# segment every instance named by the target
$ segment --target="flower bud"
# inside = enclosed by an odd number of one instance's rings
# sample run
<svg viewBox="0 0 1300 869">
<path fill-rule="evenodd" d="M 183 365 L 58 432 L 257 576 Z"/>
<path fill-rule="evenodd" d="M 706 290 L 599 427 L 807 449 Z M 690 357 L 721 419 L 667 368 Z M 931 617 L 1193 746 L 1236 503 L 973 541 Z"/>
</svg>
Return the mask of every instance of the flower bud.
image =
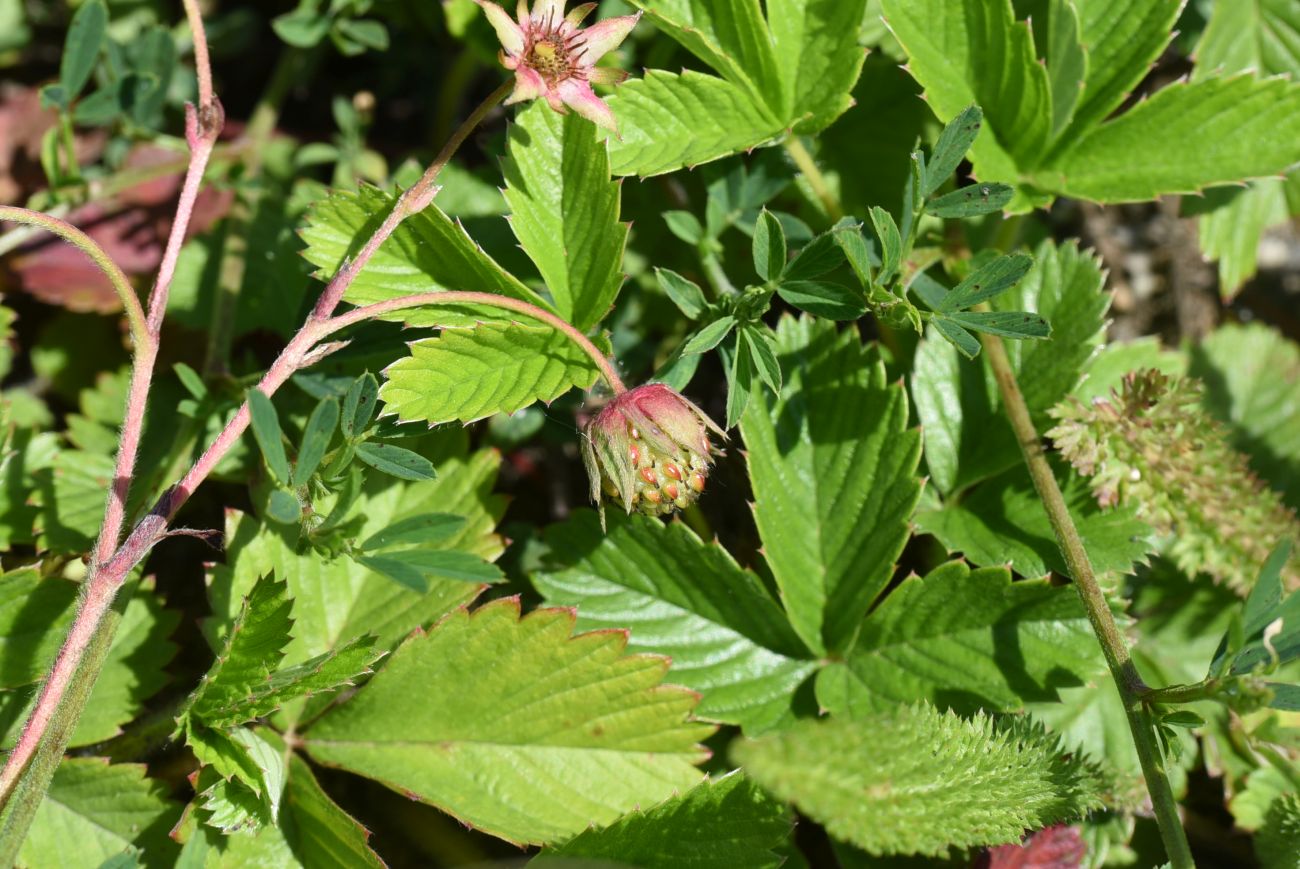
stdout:
<svg viewBox="0 0 1300 869">
<path fill-rule="evenodd" d="M 628 513 L 635 509 L 649 516 L 667 515 L 691 505 L 704 490 L 712 455 L 716 452 L 710 440 L 710 429 L 725 439 L 725 433 L 701 409 L 664 384 L 647 384 L 614 397 L 591 421 L 584 432 L 583 457 L 591 482 L 591 498 L 600 505 L 602 493 L 620 502 Z"/>
</svg>

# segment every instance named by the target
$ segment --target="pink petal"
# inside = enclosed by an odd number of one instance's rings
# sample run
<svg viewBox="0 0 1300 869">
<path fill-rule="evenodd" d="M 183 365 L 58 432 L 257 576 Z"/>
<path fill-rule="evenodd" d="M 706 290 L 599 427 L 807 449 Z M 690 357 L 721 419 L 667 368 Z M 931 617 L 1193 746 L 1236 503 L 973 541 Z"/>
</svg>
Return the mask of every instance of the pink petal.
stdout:
<svg viewBox="0 0 1300 869">
<path fill-rule="evenodd" d="M 482 8 L 488 20 L 493 27 L 501 44 L 506 51 L 512 54 L 520 54 L 524 50 L 525 42 L 524 32 L 516 22 L 499 6 L 489 0 L 474 0 Z"/>
<path fill-rule="evenodd" d="M 619 46 L 626 38 L 639 21 L 640 13 L 635 15 L 617 17 L 603 20 L 583 30 L 575 37 L 574 48 L 581 53 L 579 66 L 590 68 L 602 57 Z"/>
<path fill-rule="evenodd" d="M 508 105 L 535 99 L 543 95 L 547 90 L 545 82 L 537 72 L 528 66 L 521 65 L 516 70 L 516 85 L 511 95 L 504 103 Z"/>
<path fill-rule="evenodd" d="M 617 125 L 613 114 L 608 105 L 595 94 L 588 82 L 574 77 L 561 82 L 557 88 L 561 101 L 582 116 L 600 127 L 617 133 Z"/>
<path fill-rule="evenodd" d="M 564 18 L 564 10 L 565 0 L 537 0 L 534 4 L 531 17 L 533 21 L 550 29 L 557 29 Z"/>
</svg>

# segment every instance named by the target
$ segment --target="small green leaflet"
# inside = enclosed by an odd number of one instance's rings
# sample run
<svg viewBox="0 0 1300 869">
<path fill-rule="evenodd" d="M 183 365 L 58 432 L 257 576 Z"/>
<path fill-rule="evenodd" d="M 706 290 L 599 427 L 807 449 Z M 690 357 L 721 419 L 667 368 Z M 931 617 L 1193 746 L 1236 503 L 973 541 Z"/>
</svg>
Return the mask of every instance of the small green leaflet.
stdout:
<svg viewBox="0 0 1300 869">
<path fill-rule="evenodd" d="M 952 176 L 978 136 L 983 120 L 983 113 L 979 106 L 971 104 L 946 125 L 935 146 L 928 163 L 925 183 L 921 188 L 921 195 L 929 196 Z"/>
<path fill-rule="evenodd" d="M 695 283 L 668 269 L 656 268 L 655 275 L 660 285 L 678 308 L 688 319 L 697 320 L 702 316 L 708 307 L 707 302 L 700 287 Z"/>
<path fill-rule="evenodd" d="M 690 355 L 704 353 L 713 349 L 724 340 L 736 325 L 738 321 L 734 316 L 726 315 L 701 328 L 683 347 L 682 351 L 683 355 Z"/>
<path fill-rule="evenodd" d="M 599 374 L 592 360 L 564 334 L 548 327 L 484 324 L 472 330 L 445 330 L 440 336 L 411 344 L 411 355 L 390 365 L 380 396 L 389 411 L 405 422 L 417 420 L 435 423 L 454 421 L 470 422 L 498 413 L 512 413 L 537 401 L 549 402 L 575 387 L 590 388 Z"/>
<path fill-rule="evenodd" d="M 366 442 L 356 446 L 355 453 L 358 459 L 377 470 L 396 478 L 411 481 L 429 480 L 437 477 L 433 464 L 418 454 L 406 449 L 389 444 L 374 442 Z"/>
<path fill-rule="evenodd" d="M 277 413 L 270 399 L 258 389 L 248 391 L 247 397 L 253 433 L 268 468 L 277 481 L 286 485 L 290 482 L 291 473 L 289 464 L 282 441 L 282 432 Z"/>
<path fill-rule="evenodd" d="M 1003 255 L 979 268 L 963 280 L 942 299 L 939 310 L 945 314 L 970 308 L 1009 289 L 1021 280 L 1033 265 L 1033 258 L 1024 254 Z"/>
<path fill-rule="evenodd" d="M 786 266 L 787 246 L 784 231 L 774 214 L 764 209 L 756 222 L 752 242 L 752 253 L 755 271 L 763 281 L 779 279 Z"/>
<path fill-rule="evenodd" d="M 982 215 L 1002 210 L 1010 202 L 1014 195 L 1014 189 L 1008 185 L 996 183 L 972 185 L 956 190 L 930 201 L 927 205 L 927 213 L 940 218 L 963 218 Z"/>
</svg>

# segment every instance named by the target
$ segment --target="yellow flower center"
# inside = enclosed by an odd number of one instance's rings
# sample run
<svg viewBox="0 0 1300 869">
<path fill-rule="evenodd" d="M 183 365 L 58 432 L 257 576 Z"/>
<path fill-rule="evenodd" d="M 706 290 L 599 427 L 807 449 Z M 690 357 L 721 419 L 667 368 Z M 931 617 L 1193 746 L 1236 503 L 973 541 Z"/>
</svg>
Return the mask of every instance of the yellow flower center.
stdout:
<svg viewBox="0 0 1300 869">
<path fill-rule="evenodd" d="M 567 53 L 561 43 L 553 38 L 546 38 L 539 41 L 533 46 L 530 65 L 540 74 L 549 81 L 553 82 L 562 77 L 569 69 Z"/>
</svg>

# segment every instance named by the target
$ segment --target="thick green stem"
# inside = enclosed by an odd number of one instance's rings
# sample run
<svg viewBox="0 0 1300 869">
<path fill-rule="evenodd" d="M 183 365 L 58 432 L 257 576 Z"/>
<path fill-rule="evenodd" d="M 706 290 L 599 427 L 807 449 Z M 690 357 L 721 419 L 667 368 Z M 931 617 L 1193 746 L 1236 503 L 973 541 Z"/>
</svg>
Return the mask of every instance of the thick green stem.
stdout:
<svg viewBox="0 0 1300 869">
<path fill-rule="evenodd" d="M 1192 869 L 1194 864 L 1160 749 L 1156 742 L 1154 728 L 1142 700 L 1145 687 L 1132 661 L 1126 641 L 1114 618 L 1046 456 L 1001 337 L 981 335 L 983 345 L 998 385 L 1006 412 L 1021 448 L 1036 489 L 1044 507 L 1121 697 L 1161 835 L 1173 869 Z"/>
<path fill-rule="evenodd" d="M 826 212 L 833 222 L 841 219 L 844 215 L 841 204 L 812 156 L 797 136 L 791 135 L 784 142 L 786 150 L 822 204 Z"/>
</svg>

